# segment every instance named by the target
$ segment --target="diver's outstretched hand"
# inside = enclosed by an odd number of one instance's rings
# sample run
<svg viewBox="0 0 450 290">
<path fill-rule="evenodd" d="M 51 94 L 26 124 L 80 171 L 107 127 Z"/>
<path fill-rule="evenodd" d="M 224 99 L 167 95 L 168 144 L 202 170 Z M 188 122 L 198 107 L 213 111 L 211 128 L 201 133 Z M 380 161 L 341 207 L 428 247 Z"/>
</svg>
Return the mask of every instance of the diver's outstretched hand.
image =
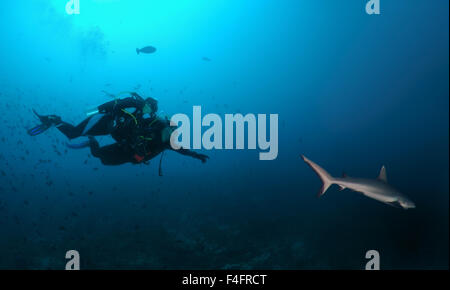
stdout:
<svg viewBox="0 0 450 290">
<path fill-rule="evenodd" d="M 172 148 L 172 147 L 168 147 L 172 150 L 183 155 L 189 156 L 200 160 L 204 163 L 209 159 L 209 156 L 202 154 L 197 153 L 191 150 L 183 148 L 175 149 Z"/>
<path fill-rule="evenodd" d="M 202 163 L 206 163 L 207 159 L 209 159 L 209 156 L 203 154 L 199 154 L 198 153 L 197 158 L 201 160 Z"/>
</svg>

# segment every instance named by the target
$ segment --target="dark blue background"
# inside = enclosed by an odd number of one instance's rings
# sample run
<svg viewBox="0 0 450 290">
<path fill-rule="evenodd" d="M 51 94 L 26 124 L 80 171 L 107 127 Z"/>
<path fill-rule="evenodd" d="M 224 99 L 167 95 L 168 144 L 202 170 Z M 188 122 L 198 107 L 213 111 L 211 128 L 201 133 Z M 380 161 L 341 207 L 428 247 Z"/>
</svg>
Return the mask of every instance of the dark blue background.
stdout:
<svg viewBox="0 0 450 290">
<path fill-rule="evenodd" d="M 0 268 L 64 268 L 65 252 L 71 248 L 80 251 L 82 268 L 181 268 L 360 269 L 364 267 L 366 250 L 374 249 L 380 251 L 382 268 L 448 268 L 449 155 L 449 114 L 448 1 L 381 1 L 381 15 L 366 15 L 363 0 L 341 1 L 97 1 L 81 0 L 81 15 L 67 15 L 64 10 L 66 0 L 1 3 L 0 16 Z M 211 158 L 206 165 L 172 152 L 164 155 L 164 177 L 159 177 L 157 159 L 147 166 L 104 167 L 85 150 L 71 151 L 65 147 L 66 138 L 54 129 L 32 139 L 24 130 L 37 123 L 31 107 L 43 114 L 59 114 L 67 121 L 77 123 L 83 119 L 85 110 L 110 100 L 101 90 L 117 93 L 132 90 L 158 99 L 163 114 L 192 113 L 192 105 L 201 105 L 204 113 L 279 113 L 279 157 L 273 161 L 259 161 L 256 150 L 206 152 Z M 300 158 L 304 154 L 338 177 L 344 169 L 350 176 L 375 178 L 383 164 L 387 167 L 388 181 L 414 201 L 418 208 L 406 211 L 388 206 L 350 191 L 339 192 L 334 186 L 320 199 L 315 198 L 321 182 Z M 153 44 L 158 50 L 152 55 L 136 55 L 135 48 Z M 103 145 L 111 141 L 106 138 L 100 138 Z"/>
</svg>

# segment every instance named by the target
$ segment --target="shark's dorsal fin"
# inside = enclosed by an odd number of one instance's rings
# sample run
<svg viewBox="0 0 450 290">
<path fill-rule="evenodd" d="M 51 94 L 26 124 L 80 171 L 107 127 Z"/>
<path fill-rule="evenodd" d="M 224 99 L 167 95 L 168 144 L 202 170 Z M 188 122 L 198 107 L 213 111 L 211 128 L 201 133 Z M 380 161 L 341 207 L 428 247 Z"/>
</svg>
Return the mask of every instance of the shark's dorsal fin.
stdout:
<svg viewBox="0 0 450 290">
<path fill-rule="evenodd" d="M 342 174 L 342 178 L 344 178 L 348 177 L 346 173 L 344 171 Z"/>
<path fill-rule="evenodd" d="M 379 174 L 378 179 L 379 180 L 387 183 L 387 178 L 385 166 L 383 165 L 381 169 Z"/>
</svg>

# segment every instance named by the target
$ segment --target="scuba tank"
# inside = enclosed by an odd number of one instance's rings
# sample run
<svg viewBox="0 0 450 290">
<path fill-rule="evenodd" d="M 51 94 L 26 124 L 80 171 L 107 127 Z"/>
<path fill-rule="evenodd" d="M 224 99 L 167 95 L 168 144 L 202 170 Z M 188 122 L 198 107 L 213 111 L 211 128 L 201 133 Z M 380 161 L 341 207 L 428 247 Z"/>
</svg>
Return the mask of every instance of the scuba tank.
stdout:
<svg viewBox="0 0 450 290">
<path fill-rule="evenodd" d="M 85 111 L 86 116 L 89 117 L 91 116 L 99 113 L 99 111 L 97 107 L 93 108 L 92 108 Z"/>
</svg>

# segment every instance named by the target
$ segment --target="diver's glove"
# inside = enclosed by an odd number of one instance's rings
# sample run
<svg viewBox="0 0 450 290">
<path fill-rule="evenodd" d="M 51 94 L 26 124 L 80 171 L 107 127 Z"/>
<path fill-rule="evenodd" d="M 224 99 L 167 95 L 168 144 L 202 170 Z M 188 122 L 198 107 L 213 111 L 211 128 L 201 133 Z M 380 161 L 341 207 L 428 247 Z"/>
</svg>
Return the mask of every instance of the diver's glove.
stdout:
<svg viewBox="0 0 450 290">
<path fill-rule="evenodd" d="M 209 159 L 209 156 L 202 154 L 196 154 L 196 155 L 195 157 L 199 159 L 199 161 L 200 159 L 202 163 L 206 163 L 207 159 Z"/>
</svg>

